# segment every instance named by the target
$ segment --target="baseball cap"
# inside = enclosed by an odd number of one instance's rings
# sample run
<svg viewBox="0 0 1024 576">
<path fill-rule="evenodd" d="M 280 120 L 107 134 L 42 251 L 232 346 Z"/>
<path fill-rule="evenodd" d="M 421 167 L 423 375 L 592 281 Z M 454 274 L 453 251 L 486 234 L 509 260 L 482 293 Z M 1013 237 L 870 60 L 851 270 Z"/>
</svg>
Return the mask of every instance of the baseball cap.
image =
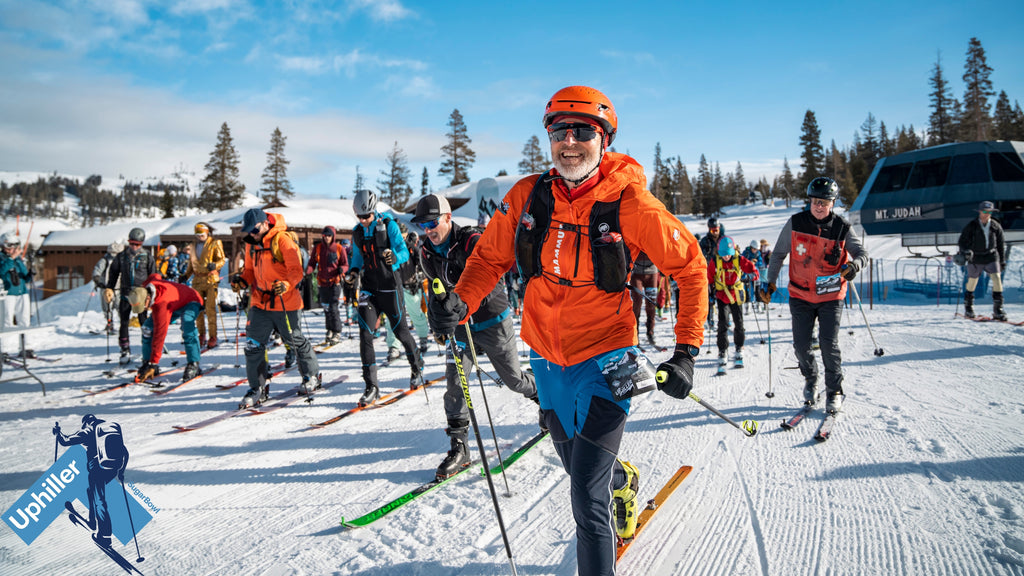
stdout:
<svg viewBox="0 0 1024 576">
<path fill-rule="evenodd" d="M 249 234 L 253 232 L 260 223 L 267 221 L 267 215 L 261 208 L 251 208 L 244 214 L 241 232 L 243 234 Z"/>
<path fill-rule="evenodd" d="M 430 194 L 425 196 L 418 202 L 414 216 L 411 221 L 414 223 L 423 223 L 438 219 L 441 215 L 451 213 L 451 208 L 446 198 L 437 194 Z"/>
<path fill-rule="evenodd" d="M 982 201 L 978 207 L 978 211 L 995 211 L 996 209 L 993 202 L 989 201 Z"/>
</svg>

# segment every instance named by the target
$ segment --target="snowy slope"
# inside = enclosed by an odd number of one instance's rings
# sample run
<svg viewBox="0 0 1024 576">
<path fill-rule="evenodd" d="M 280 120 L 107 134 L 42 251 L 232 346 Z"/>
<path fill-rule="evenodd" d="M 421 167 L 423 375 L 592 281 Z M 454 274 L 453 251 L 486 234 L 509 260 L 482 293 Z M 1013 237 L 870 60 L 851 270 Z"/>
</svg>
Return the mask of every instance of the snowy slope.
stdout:
<svg viewBox="0 0 1024 576">
<path fill-rule="evenodd" d="M 620 562 L 620 574 L 787 574 L 1008 575 L 1024 573 L 1024 433 L 1020 424 L 1024 415 L 1024 327 L 953 319 L 954 306 L 923 297 L 895 297 L 864 310 L 883 356 L 879 357 L 858 308 L 845 315 L 842 339 L 849 398 L 834 438 L 821 445 L 811 440 L 820 412 L 792 432 L 777 426 L 799 403 L 801 377 L 794 367 L 787 306 L 776 303 L 769 316 L 747 317 L 747 368 L 713 379 L 713 352 L 698 358 L 695 392 L 732 418 L 761 420 L 762 432 L 750 439 L 693 402 L 653 393 L 636 401 L 621 452 L 641 469 L 641 497 L 647 499 L 683 463 L 696 468 Z M 132 455 L 127 476 L 162 509 L 139 536 L 145 574 L 236 574 L 501 575 L 510 573 L 485 480 L 474 472 L 362 529 L 343 530 L 338 521 L 358 516 L 429 479 L 447 447 L 440 384 L 385 408 L 365 411 L 317 431 L 308 427 L 353 406 L 362 388 L 356 339 L 348 340 L 320 358 L 326 380 L 345 374 L 349 379 L 309 405 L 302 402 L 266 415 L 237 417 L 198 431 L 175 435 L 170 426 L 198 421 L 233 407 L 245 388 L 215 389 L 242 376 L 233 347 L 236 319 L 225 313 L 224 346 L 203 356 L 203 364 L 220 363 L 223 370 L 164 397 L 138 387 L 86 398 L 83 390 L 113 383 L 104 377 L 105 337 L 87 333 L 103 324 L 95 298 L 82 318 L 89 292 L 80 290 L 48 300 L 48 314 L 63 318 L 46 336 L 29 341 L 42 355 L 61 356 L 61 363 L 31 365 L 48 384 L 45 398 L 31 379 L 2 384 L 0 395 L 0 506 L 5 511 L 52 462 L 54 420 L 73 430 L 86 412 L 121 423 Z M 575 575 L 575 539 L 566 478 L 548 441 L 507 471 L 512 496 L 499 499 L 520 574 Z M 115 574 L 116 567 L 89 542 L 86 533 L 61 517 L 28 547 L 7 527 L 0 527 L 0 572 L 7 574 Z M 482 377 L 502 454 L 536 434 L 535 405 Z M 722 222 L 741 245 L 761 236 L 773 242 L 789 211 L 748 206 L 735 209 Z M 380 371 L 383 391 L 407 386 L 408 368 L 404 359 Z M 444 364 L 435 347 L 426 355 L 428 376 L 441 376 Z M 323 336 L 323 316 L 306 313 L 307 328 L 316 340 Z M 171 329 L 165 366 L 180 357 L 177 327 Z M 478 419 L 487 421 L 480 385 L 470 374 Z M 299 382 L 291 372 L 273 383 L 276 392 Z M 771 386 L 777 396 L 768 400 L 769 376 L 768 321 L 771 325 Z M 658 339 L 670 342 L 671 324 L 658 322 Z M 1024 319 L 1024 304 L 1009 304 L 1010 318 Z M 896 258 L 898 249 L 887 254 L 870 239 L 875 256 Z M 133 544 L 117 548 L 134 561 Z M 280 362 L 284 351 L 273 350 L 270 362 Z"/>
</svg>

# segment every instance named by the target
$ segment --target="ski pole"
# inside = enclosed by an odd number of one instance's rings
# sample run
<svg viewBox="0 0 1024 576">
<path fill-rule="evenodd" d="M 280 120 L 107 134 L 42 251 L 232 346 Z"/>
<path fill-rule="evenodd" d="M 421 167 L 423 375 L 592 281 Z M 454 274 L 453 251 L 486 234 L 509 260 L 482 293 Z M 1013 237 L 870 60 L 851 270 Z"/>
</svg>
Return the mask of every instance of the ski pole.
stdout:
<svg viewBox="0 0 1024 576">
<path fill-rule="evenodd" d="M 112 325 L 112 302 L 108 304 L 106 315 L 107 325 L 105 326 L 104 331 L 106 335 L 106 354 L 107 356 L 105 362 L 108 363 L 111 363 L 109 342 L 110 338 L 110 328 Z"/>
<path fill-rule="evenodd" d="M 692 392 L 690 392 L 689 397 L 714 414 L 733 426 L 740 430 L 748 437 L 754 436 L 758 432 L 759 425 L 758 421 L 746 419 L 741 424 L 736 422 L 712 406 Z M 667 378 L 667 374 L 663 371 L 658 371 L 657 378 L 661 383 Z"/>
<path fill-rule="evenodd" d="M 855 283 L 849 282 L 850 287 L 851 287 L 856 298 L 861 312 L 870 336 L 875 347 L 874 351 L 874 355 L 880 357 L 884 354 L 884 350 L 877 345 L 867 318 L 862 306 L 861 300 Z"/>
<path fill-rule="evenodd" d="M 768 375 L 769 391 L 765 394 L 767 398 L 773 398 L 775 395 L 773 390 L 772 369 L 772 350 L 771 343 L 772 339 L 770 325 L 770 313 L 769 309 L 770 297 L 769 299 L 769 303 L 765 303 L 766 321 L 767 325 L 766 328 L 768 335 L 767 341 L 768 343 Z"/>
<path fill-rule="evenodd" d="M 493 482 L 483 443 L 473 407 L 468 383 L 460 355 L 454 335 L 447 335 L 448 343 L 452 349 L 454 362 L 459 376 L 461 386 L 473 428 L 476 440 L 496 515 L 513 576 L 518 576 L 510 544 L 503 520 L 497 495 Z M 433 290 L 436 296 L 442 301 L 448 296 L 439 278 L 435 278 L 433 282 Z"/>
<path fill-rule="evenodd" d="M 75 333 L 80 333 L 83 323 L 84 323 L 85 315 L 91 303 L 92 298 L 95 296 L 95 289 L 90 292 L 90 294 L 87 303 L 83 311 L 82 317 L 79 325 Z"/>
<path fill-rule="evenodd" d="M 236 300 L 236 330 L 235 334 L 236 346 L 236 362 L 234 366 L 236 368 L 240 368 L 239 357 L 239 330 L 241 311 L 241 299 L 239 293 L 235 292 Z"/>
<path fill-rule="evenodd" d="M 500 451 L 500 448 L 497 440 L 492 418 L 489 407 L 482 378 L 482 370 L 477 360 L 474 343 L 468 325 L 466 325 L 467 342 L 469 347 L 472 361 L 475 367 L 488 421 L 492 433 L 492 437 L 496 451 L 496 457 L 499 463 L 503 461 Z M 506 488 L 506 497 L 511 497 L 512 493 L 510 489 L 504 467 L 503 465 L 501 471 Z"/>
<path fill-rule="evenodd" d="M 54 458 L 54 462 L 56 462 L 58 453 L 59 439 L 55 432 L 55 441 Z M 55 422 L 55 427 L 59 427 L 59 422 Z"/>
<path fill-rule="evenodd" d="M 755 323 L 757 327 L 759 334 L 761 344 L 765 344 L 765 340 L 760 327 L 757 313 L 756 309 L 752 309 L 753 315 L 755 319 Z"/>
<path fill-rule="evenodd" d="M 137 558 L 136 562 L 140 563 L 144 561 L 144 559 L 141 554 L 137 540 L 137 534 L 135 530 L 133 521 L 128 500 L 126 489 L 124 483 L 123 478 L 120 478 L 122 487 L 131 527 L 133 532 L 133 537 L 137 550 Z"/>
</svg>

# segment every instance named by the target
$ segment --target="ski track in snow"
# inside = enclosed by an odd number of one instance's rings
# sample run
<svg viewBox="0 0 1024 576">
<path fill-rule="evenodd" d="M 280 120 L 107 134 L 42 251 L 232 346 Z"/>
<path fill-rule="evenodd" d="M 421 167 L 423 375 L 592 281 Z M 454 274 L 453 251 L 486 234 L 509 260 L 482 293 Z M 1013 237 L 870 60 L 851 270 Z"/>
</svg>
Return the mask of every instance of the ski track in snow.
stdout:
<svg viewBox="0 0 1024 576">
<path fill-rule="evenodd" d="M 799 407 L 802 381 L 791 349 L 788 306 L 775 304 L 772 312 L 773 399 L 766 399 L 768 347 L 760 344 L 752 317 L 747 316 L 746 368 L 714 378 L 714 353 L 697 358 L 695 392 L 735 420 L 758 419 L 761 431 L 751 439 L 696 404 L 655 393 L 636 398 L 620 455 L 640 468 L 643 503 L 683 464 L 695 468 L 621 560 L 622 575 L 1024 575 L 1024 354 L 1024 328 L 951 319 L 950 306 L 864 304 L 875 336 L 886 354 L 879 357 L 856 307 L 845 317 L 841 340 L 846 370 L 844 410 L 831 439 L 821 444 L 811 438 L 823 415 L 819 408 L 794 430 L 782 431 L 778 424 Z M 203 420 L 233 406 L 246 388 L 223 391 L 213 387 L 240 378 L 230 343 L 204 356 L 203 364 L 221 363 L 223 370 L 164 397 L 138 386 L 86 398 L 81 391 L 117 382 L 103 378 L 104 337 L 73 334 L 75 318 L 36 346 L 43 355 L 62 355 L 61 363 L 31 365 L 48 383 L 45 399 L 33 380 L 4 383 L 0 391 L 0 431 L 8 442 L 0 443 L 0 504 L 6 510 L 38 477 L 52 459 L 54 420 L 70 431 L 87 411 L 121 423 L 131 455 L 127 475 L 161 510 L 139 535 L 144 574 L 509 575 L 510 571 L 486 481 L 475 469 L 363 529 L 342 529 L 340 520 L 360 515 L 430 479 L 448 447 L 441 384 L 390 406 L 361 412 L 320 430 L 307 427 L 352 407 L 362 390 L 356 339 L 319 357 L 327 380 L 346 373 L 350 379 L 314 399 L 266 415 L 237 417 L 191 433 L 171 434 L 171 426 Z M 493 477 L 520 575 L 575 575 L 575 526 L 568 506 L 569 482 L 549 441 L 544 441 L 505 472 L 514 495 L 506 497 L 502 475 Z M 29 547 L 7 528 L 0 531 L 0 572 L 7 574 L 113 574 L 112 565 L 63 514 Z M 535 405 L 483 378 L 503 456 L 537 433 Z M 405 358 L 380 372 L 382 393 L 409 385 Z M 485 445 L 493 449 L 476 374 L 468 373 Z M 444 362 L 432 348 L 425 356 L 427 378 L 443 374 Z M 275 393 L 299 383 L 299 375 L 292 371 L 272 383 Z M 323 334 L 323 316 L 305 315 L 314 339 Z M 658 341 L 671 342 L 670 322 L 657 323 Z M 134 561 L 134 544 L 115 548 Z M 1009 305 L 1012 317 L 1024 316 L 1024 305 Z M 99 314 L 89 313 L 86 324 L 101 324 Z M 169 348 L 181 348 L 173 328 Z M 656 365 L 671 353 L 651 354 Z M 284 355 L 280 349 L 270 352 L 274 363 Z"/>
</svg>

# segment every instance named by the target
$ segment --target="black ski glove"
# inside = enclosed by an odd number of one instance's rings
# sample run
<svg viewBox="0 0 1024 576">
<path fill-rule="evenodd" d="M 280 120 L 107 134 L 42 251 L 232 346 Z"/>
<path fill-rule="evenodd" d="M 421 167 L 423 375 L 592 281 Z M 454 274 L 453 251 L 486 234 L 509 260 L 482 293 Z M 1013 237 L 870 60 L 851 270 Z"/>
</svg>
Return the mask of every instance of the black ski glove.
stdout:
<svg viewBox="0 0 1024 576">
<path fill-rule="evenodd" d="M 699 352 L 698 348 L 683 344 L 677 344 L 672 358 L 658 366 L 656 376 L 658 388 L 674 398 L 681 399 L 686 399 L 692 390 L 693 382 L 694 358 L 691 352 L 695 349 Z"/>
<path fill-rule="evenodd" d="M 207 264 L 207 270 L 209 271 L 213 271 L 217 269 L 216 265 L 212 262 L 211 262 Z"/>
<path fill-rule="evenodd" d="M 430 328 L 435 335 L 453 335 L 458 324 L 468 314 L 468 307 L 457 293 L 451 292 L 445 297 L 434 294 L 430 295 L 428 317 Z"/>
<path fill-rule="evenodd" d="M 354 285 L 359 275 L 359 268 L 351 269 L 347 273 L 344 278 L 345 283 L 350 285 Z"/>
<path fill-rule="evenodd" d="M 856 261 L 851 261 L 841 266 L 841 274 L 844 279 L 848 281 L 853 281 L 859 271 L 860 268 Z"/>
<path fill-rule="evenodd" d="M 382 259 L 385 264 L 389 265 L 393 265 L 396 261 L 396 257 L 393 251 L 389 249 L 385 249 L 382 254 Z"/>
<path fill-rule="evenodd" d="M 967 263 L 971 263 L 973 260 L 974 254 L 973 250 L 968 250 L 964 251 L 964 256 Z"/>
</svg>

